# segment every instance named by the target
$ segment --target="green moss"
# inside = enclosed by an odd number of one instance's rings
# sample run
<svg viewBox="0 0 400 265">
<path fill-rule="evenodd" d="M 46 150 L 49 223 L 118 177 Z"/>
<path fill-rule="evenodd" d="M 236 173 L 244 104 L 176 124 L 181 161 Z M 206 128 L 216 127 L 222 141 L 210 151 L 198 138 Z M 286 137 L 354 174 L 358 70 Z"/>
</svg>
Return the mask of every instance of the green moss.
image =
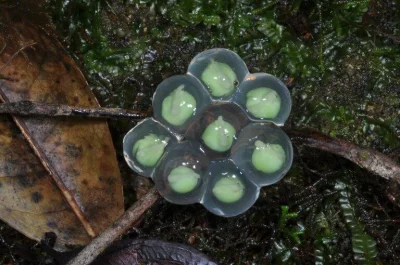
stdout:
<svg viewBox="0 0 400 265">
<path fill-rule="evenodd" d="M 158 0 L 84 1 L 50 0 L 49 5 L 58 30 L 66 38 L 64 44 L 80 64 L 102 106 L 132 108 L 139 110 L 150 110 L 151 97 L 157 85 L 164 79 L 172 75 L 185 73 L 187 64 L 199 52 L 214 47 L 222 47 L 234 50 L 245 60 L 251 72 L 267 72 L 277 76 L 288 84 L 293 100 L 293 108 L 288 123 L 295 129 L 310 128 L 363 145 L 387 151 L 399 148 L 400 109 L 400 62 L 398 42 L 400 27 L 398 20 L 400 13 L 399 2 L 386 0 L 368 1 L 292 0 L 236 1 Z M 195 236 L 196 246 L 224 264 L 310 264 L 315 263 L 314 256 L 325 264 L 353 264 L 354 260 L 352 233 L 340 214 L 343 210 L 330 178 L 318 175 L 343 167 L 344 161 L 302 150 L 301 161 L 296 163 L 280 185 L 262 189 L 258 203 L 244 215 L 226 220 L 212 218 L 199 206 L 175 206 L 165 203 L 153 213 L 149 213 L 143 225 L 144 236 L 183 242 Z M 392 203 L 383 200 L 386 190 L 381 181 L 370 183 L 373 178 L 362 171 L 355 174 L 360 183 L 346 187 L 353 197 L 385 210 L 374 210 L 361 203 L 363 212 L 373 215 L 377 223 L 394 216 Z M 109 122 L 118 151 L 122 136 L 135 124 L 127 121 L 119 120 Z M 385 264 L 398 261 L 396 253 L 378 244 L 379 254 Z M 279 205 L 290 205 L 290 209 L 299 215 L 295 218 L 287 219 L 282 227 L 283 211 L 279 211 Z M 389 243 L 398 229 L 386 223 L 381 230 Z M 309 160 L 308 166 L 319 169 L 310 172 L 302 167 L 303 160 Z M 231 232 L 238 230 L 246 236 L 240 236 Z M 298 231 L 304 231 L 304 235 L 295 236 Z M 325 216 L 323 221 L 315 216 Z M 294 229 L 295 234 L 286 233 Z M 127 200 L 128 207 L 133 200 Z M 240 250 L 232 253 L 233 248 Z"/>
<path fill-rule="evenodd" d="M 397 9 L 389 2 L 381 0 L 369 5 L 370 1 L 291 1 L 282 6 L 278 1 L 262 1 L 255 3 L 247 1 L 149 1 L 145 0 L 117 1 L 78 1 L 50 0 L 51 11 L 58 27 L 67 36 L 69 47 L 81 61 L 96 94 L 104 106 L 147 109 L 152 90 L 165 76 L 171 75 L 171 71 L 181 74 L 185 72 L 185 66 L 196 53 L 210 47 L 217 46 L 232 49 L 244 58 L 253 72 L 264 71 L 271 73 L 285 80 L 294 79 L 295 89 L 292 94 L 295 102 L 292 117 L 297 126 L 313 127 L 335 136 L 348 138 L 361 144 L 376 143 L 383 149 L 385 145 L 400 146 L 396 131 L 400 122 L 395 108 L 399 103 L 392 102 L 400 96 L 392 91 L 399 86 L 399 49 L 389 36 L 399 34 L 399 25 L 395 21 L 399 14 Z M 367 118 L 383 111 L 378 109 L 366 114 L 363 106 L 375 105 L 377 100 L 385 114 L 383 124 Z M 384 23 L 378 19 L 376 12 L 385 13 Z M 338 108 L 336 103 L 341 96 L 354 95 L 341 100 Z M 140 93 L 129 93 L 132 84 Z"/>
<path fill-rule="evenodd" d="M 340 194 L 339 201 L 342 211 L 343 216 L 352 234 L 352 249 L 354 253 L 354 259 L 358 261 L 361 264 L 376 264 L 377 250 L 376 246 L 377 244 L 376 240 L 368 234 L 365 230 L 364 224 L 357 219 L 355 208 L 352 201 L 351 194 L 347 184 L 341 181 L 337 181 L 335 188 Z"/>
</svg>

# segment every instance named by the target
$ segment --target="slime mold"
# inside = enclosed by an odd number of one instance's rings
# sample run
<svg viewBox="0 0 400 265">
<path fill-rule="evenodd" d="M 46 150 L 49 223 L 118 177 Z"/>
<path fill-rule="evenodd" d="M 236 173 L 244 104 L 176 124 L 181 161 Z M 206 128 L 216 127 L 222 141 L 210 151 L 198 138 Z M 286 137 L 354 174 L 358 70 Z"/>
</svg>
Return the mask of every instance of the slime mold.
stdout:
<svg viewBox="0 0 400 265">
<path fill-rule="evenodd" d="M 264 73 L 249 73 L 245 64 L 237 54 L 229 50 L 218 48 L 205 51 L 194 57 L 189 66 L 187 74 L 173 76 L 160 83 L 153 96 L 153 104 L 154 118 L 148 118 L 139 123 L 125 135 L 123 142 L 124 156 L 129 166 L 137 173 L 152 178 L 160 194 L 167 200 L 176 204 L 202 203 L 211 213 L 226 217 L 235 216 L 248 210 L 258 198 L 261 187 L 271 185 L 282 179 L 291 167 L 293 156 L 292 146 L 289 137 L 278 127 L 283 125 L 290 113 L 291 103 L 290 93 L 284 84 L 274 76 Z"/>
</svg>

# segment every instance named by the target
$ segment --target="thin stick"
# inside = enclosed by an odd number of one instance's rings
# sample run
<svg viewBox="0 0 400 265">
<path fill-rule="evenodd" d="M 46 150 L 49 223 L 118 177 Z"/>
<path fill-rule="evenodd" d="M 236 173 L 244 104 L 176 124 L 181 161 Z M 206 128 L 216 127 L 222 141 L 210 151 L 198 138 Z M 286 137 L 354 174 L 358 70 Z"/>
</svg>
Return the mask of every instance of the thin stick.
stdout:
<svg viewBox="0 0 400 265">
<path fill-rule="evenodd" d="M 335 154 L 346 158 L 369 171 L 386 179 L 393 179 L 400 183 L 400 165 L 387 156 L 375 150 L 362 147 L 340 139 L 330 137 L 317 132 L 313 132 L 286 130 L 294 144 L 305 145 Z M 6 103 L 0 104 L 0 113 L 7 113 L 17 115 L 40 115 L 53 117 L 58 116 L 72 116 L 98 118 L 122 118 L 138 120 L 148 117 L 148 113 L 139 112 L 130 110 L 115 108 L 90 108 L 61 105 L 57 105 L 36 103 L 25 101 L 20 102 Z"/>
<path fill-rule="evenodd" d="M 400 183 L 400 165 L 389 157 L 375 150 L 369 148 L 365 148 L 346 141 L 328 136 L 318 132 L 312 132 L 288 130 L 286 131 L 294 144 L 307 146 L 329 152 L 345 158 L 353 162 L 359 166 L 369 171 L 386 179 L 391 179 Z"/>
<path fill-rule="evenodd" d="M 102 232 L 99 236 L 92 240 L 90 244 L 85 247 L 77 256 L 67 263 L 67 265 L 88 265 L 104 251 L 106 247 L 107 247 L 127 230 L 131 228 L 132 224 L 140 218 L 140 217 L 161 197 L 154 186 L 149 192 L 134 204 L 116 221 L 112 225 Z"/>
<path fill-rule="evenodd" d="M 376 30 L 372 30 L 379 35 L 390 38 L 391 39 L 396 42 L 400 42 L 400 36 L 393 35 L 388 33 L 386 33 L 378 29 L 374 29 Z"/>
<path fill-rule="evenodd" d="M 107 118 L 120 118 L 135 119 L 139 120 L 149 116 L 147 113 L 123 109 L 118 108 L 88 107 L 71 106 L 67 105 L 61 105 L 38 103 L 34 103 L 30 101 L 22 101 L 18 102 L 5 103 L 0 104 L 0 113 L 5 113 L 17 115 L 28 116 L 34 115 L 55 117 L 60 116 L 75 116 L 84 117 Z"/>
</svg>

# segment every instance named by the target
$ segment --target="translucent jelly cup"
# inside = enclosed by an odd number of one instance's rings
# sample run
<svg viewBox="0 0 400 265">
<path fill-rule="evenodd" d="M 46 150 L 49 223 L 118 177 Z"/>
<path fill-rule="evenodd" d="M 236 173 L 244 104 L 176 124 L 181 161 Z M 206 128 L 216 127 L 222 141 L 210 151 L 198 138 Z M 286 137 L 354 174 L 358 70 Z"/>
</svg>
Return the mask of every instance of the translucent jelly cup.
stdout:
<svg viewBox="0 0 400 265">
<path fill-rule="evenodd" d="M 248 116 L 250 120 L 261 122 L 272 122 L 279 126 L 283 126 L 290 113 L 292 104 L 290 93 L 284 83 L 277 78 L 269 74 L 263 73 L 256 73 L 254 74 L 249 74 L 241 84 L 233 97 L 233 101 L 240 105 Z M 280 101 L 279 111 L 275 112 L 277 99 Z M 258 116 L 253 113 L 266 114 L 264 117 Z M 268 91 L 263 93 L 263 92 L 260 88 Z"/>
<path fill-rule="evenodd" d="M 164 80 L 164 81 L 159 84 L 153 96 L 153 104 L 154 118 L 181 134 L 184 132 L 188 124 L 197 117 L 207 105 L 211 103 L 211 98 L 203 84 L 196 78 L 190 75 L 176 75 Z"/>
<path fill-rule="evenodd" d="M 210 124 L 216 121 L 221 117 L 226 122 L 233 126 L 236 131 L 236 133 L 233 139 L 233 143 L 236 141 L 238 132 L 248 123 L 248 119 L 243 111 L 238 105 L 231 103 L 218 103 L 214 102 L 207 106 L 199 116 L 199 118 L 195 120 L 189 125 L 187 130 L 183 136 L 186 139 L 199 141 L 206 155 L 211 159 L 218 159 L 227 158 L 230 154 L 230 147 L 227 151 L 223 152 L 216 151 L 209 148 L 202 138 L 205 131 Z"/>
<path fill-rule="evenodd" d="M 123 143 L 123 153 L 126 161 L 130 168 L 139 174 L 148 177 L 152 176 L 153 172 L 162 156 L 166 151 L 169 146 L 177 142 L 177 139 L 175 135 L 163 125 L 151 118 L 148 118 L 139 123 L 124 136 Z M 141 154 L 148 157 L 151 160 L 157 160 L 155 165 L 150 166 L 141 164 L 138 159 L 137 154 L 138 150 L 134 153 L 133 151 L 135 144 L 142 140 L 152 142 L 150 141 L 158 138 L 161 141 L 157 141 L 155 147 L 147 146 L 143 142 L 139 143 L 139 147 L 142 147 Z M 153 164 L 155 161 L 149 161 Z M 156 159 L 158 155 L 160 159 Z M 163 151 L 161 151 L 164 145 Z"/>
<path fill-rule="evenodd" d="M 208 185 L 203 198 L 202 203 L 209 211 L 217 215 L 225 217 L 230 217 L 238 215 L 249 209 L 256 201 L 259 195 L 260 188 L 249 180 L 239 168 L 230 160 L 226 159 L 227 160 L 216 160 L 211 162 L 210 164 L 208 173 L 209 177 Z M 242 192 L 238 194 L 238 189 Z M 232 181 L 224 181 L 227 179 Z"/>
<path fill-rule="evenodd" d="M 249 209 L 257 200 L 261 187 L 271 185 L 281 180 L 291 167 L 293 156 L 293 149 L 289 138 L 278 126 L 283 126 L 290 113 L 292 105 L 289 89 L 277 78 L 267 73 L 249 73 L 246 64 L 236 53 L 226 49 L 216 48 L 199 53 L 191 61 L 186 74 L 170 77 L 159 84 L 152 98 L 154 118 L 144 120 L 126 134 L 123 143 L 124 156 L 127 163 L 136 173 L 152 178 L 160 194 L 168 201 L 175 204 L 185 204 L 201 203 L 211 212 L 219 216 L 228 217 L 239 215 Z"/>
<path fill-rule="evenodd" d="M 293 158 L 293 150 L 291 142 L 288 136 L 278 127 L 272 124 L 262 123 L 252 123 L 245 127 L 239 134 L 236 142 L 231 151 L 231 157 L 236 164 L 251 181 L 260 186 L 265 186 L 273 184 L 282 179 L 289 170 L 291 166 Z M 255 161 L 257 166 L 261 166 L 261 170 L 256 168 L 254 163 Z M 256 152 L 257 146 L 260 146 Z M 282 152 L 285 155 L 282 157 Z"/>
<path fill-rule="evenodd" d="M 208 91 L 213 99 L 222 100 L 229 100 L 236 91 L 238 87 L 249 73 L 246 65 L 242 59 L 235 53 L 229 50 L 221 48 L 217 48 L 204 51 L 195 56 L 190 63 L 188 69 L 188 73 L 194 76 L 200 80 L 208 90 Z"/>
<path fill-rule="evenodd" d="M 184 205 L 200 202 L 206 188 L 208 181 L 207 173 L 209 164 L 209 160 L 205 154 L 202 151 L 198 142 L 192 141 L 185 141 L 170 146 L 168 150 L 164 155 L 153 174 L 153 180 L 160 194 L 167 200 L 172 203 Z M 179 171 L 174 175 L 175 169 L 184 167 L 185 172 Z M 181 186 L 178 182 L 181 181 Z"/>
</svg>

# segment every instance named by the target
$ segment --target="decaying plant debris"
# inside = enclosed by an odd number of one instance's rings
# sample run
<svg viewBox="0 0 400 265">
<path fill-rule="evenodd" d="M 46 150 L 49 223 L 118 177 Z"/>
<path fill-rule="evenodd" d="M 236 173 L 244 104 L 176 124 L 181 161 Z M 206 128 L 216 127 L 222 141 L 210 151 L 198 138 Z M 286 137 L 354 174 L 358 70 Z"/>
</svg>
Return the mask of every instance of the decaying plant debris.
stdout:
<svg viewBox="0 0 400 265">
<path fill-rule="evenodd" d="M 183 73 L 188 60 L 201 50 L 217 46 L 234 49 L 248 62 L 252 71 L 270 72 L 284 80 L 290 88 L 295 103 L 288 126 L 288 130 L 311 129 L 382 152 L 393 161 L 399 163 L 400 130 L 399 109 L 400 88 L 398 62 L 398 3 L 389 1 L 265 1 L 256 6 L 245 1 L 202 3 L 195 1 L 148 2 L 144 1 L 98 1 L 78 2 L 54 0 L 51 10 L 59 31 L 67 37 L 64 44 L 82 65 L 91 86 L 102 106 L 123 108 L 148 113 L 150 98 L 157 84 L 168 75 Z M 259 200 L 246 214 L 230 219 L 218 218 L 208 213 L 200 206 L 176 206 L 160 200 L 122 237 L 127 238 L 154 238 L 190 244 L 223 264 L 278 264 L 309 263 L 340 264 L 371 263 L 396 264 L 400 257 L 399 182 L 384 179 L 354 164 L 329 152 L 310 148 L 304 145 L 296 145 L 295 163 L 292 169 L 282 182 L 263 190 Z M 26 264 L 27 258 L 17 249 L 21 246 L 43 256 L 35 256 L 38 264 L 47 264 L 49 258 L 35 242 L 24 239 L 12 229 L 2 224 L 0 252 L 5 254 L 0 263 Z M 119 164 L 124 181 L 126 207 L 136 201 L 134 184 L 140 178 L 129 171 L 119 156 Z M 120 148 L 121 136 L 136 123 L 120 119 L 109 121 L 117 153 Z M 0 6 L 11 6 L 7 1 L 0 1 Z M 196 9 L 201 11 L 195 14 L 189 12 Z"/>
</svg>

